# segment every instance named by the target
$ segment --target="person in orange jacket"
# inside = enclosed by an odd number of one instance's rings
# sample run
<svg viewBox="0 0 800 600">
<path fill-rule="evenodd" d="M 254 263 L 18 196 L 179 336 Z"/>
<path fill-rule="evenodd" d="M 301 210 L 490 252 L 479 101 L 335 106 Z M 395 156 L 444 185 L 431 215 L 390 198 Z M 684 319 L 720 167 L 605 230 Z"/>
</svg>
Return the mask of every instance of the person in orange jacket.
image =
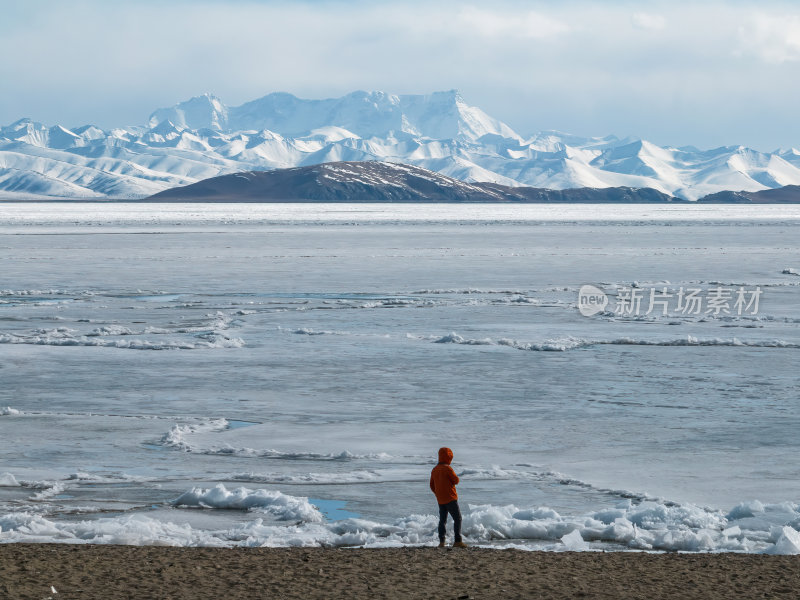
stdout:
<svg viewBox="0 0 800 600">
<path fill-rule="evenodd" d="M 453 517 L 455 539 L 453 547 L 466 547 L 466 544 L 462 541 L 461 530 L 462 517 L 458 503 L 458 495 L 455 487 L 460 480 L 450 465 L 454 456 L 451 449 L 443 447 L 438 450 L 438 463 L 432 470 L 430 480 L 430 489 L 435 494 L 439 507 L 439 516 L 438 533 L 440 542 L 439 547 L 445 547 L 446 525 L 448 513 Z"/>
</svg>

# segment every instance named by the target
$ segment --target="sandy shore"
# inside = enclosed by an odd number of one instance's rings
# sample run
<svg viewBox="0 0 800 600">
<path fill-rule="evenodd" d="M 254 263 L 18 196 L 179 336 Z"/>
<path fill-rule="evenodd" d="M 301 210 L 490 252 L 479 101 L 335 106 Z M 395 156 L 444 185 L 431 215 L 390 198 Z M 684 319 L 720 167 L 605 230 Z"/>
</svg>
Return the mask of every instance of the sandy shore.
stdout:
<svg viewBox="0 0 800 600">
<path fill-rule="evenodd" d="M 111 599 L 324 598 L 443 598 L 631 598 L 654 599 L 800 598 L 800 557 L 718 554 L 549 553 L 508 550 L 412 548 L 394 549 L 227 549 L 41 544 L 0 544 L 0 599 Z"/>
</svg>

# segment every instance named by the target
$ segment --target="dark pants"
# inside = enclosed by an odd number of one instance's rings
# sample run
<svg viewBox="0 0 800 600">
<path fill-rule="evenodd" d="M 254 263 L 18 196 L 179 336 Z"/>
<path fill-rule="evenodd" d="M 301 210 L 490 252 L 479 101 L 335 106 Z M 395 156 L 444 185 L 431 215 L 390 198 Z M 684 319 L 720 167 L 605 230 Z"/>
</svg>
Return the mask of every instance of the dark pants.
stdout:
<svg viewBox="0 0 800 600">
<path fill-rule="evenodd" d="M 462 542 L 461 529 L 461 525 L 462 519 L 460 510 L 457 499 L 446 504 L 439 504 L 439 516 L 438 533 L 440 541 L 445 541 L 447 515 L 450 514 L 454 523 L 455 542 Z"/>
</svg>

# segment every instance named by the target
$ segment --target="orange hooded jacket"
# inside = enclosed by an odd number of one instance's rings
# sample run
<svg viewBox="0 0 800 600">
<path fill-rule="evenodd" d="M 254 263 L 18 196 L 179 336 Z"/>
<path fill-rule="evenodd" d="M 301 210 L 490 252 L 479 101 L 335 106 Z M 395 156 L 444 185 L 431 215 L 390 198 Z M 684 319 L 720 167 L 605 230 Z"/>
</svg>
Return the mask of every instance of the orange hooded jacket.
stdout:
<svg viewBox="0 0 800 600">
<path fill-rule="evenodd" d="M 455 486 L 459 483 L 459 478 L 450 465 L 453 458 L 453 453 L 451 449 L 444 447 L 439 449 L 438 456 L 439 462 L 433 469 L 431 473 L 430 486 L 439 504 L 446 504 L 458 499 L 458 497 Z"/>
</svg>

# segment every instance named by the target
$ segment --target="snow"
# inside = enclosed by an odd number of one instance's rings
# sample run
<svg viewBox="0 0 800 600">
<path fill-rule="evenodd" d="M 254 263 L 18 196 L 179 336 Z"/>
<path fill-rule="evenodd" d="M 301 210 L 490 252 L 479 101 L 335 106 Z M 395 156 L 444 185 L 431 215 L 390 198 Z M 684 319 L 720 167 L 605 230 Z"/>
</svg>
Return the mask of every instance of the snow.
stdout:
<svg viewBox="0 0 800 600">
<path fill-rule="evenodd" d="M 0 129 L 0 197 L 37 198 L 142 198 L 162 190 L 237 171 L 266 170 L 336 161 L 380 160 L 412 164 L 469 182 L 493 182 L 505 185 L 563 189 L 579 187 L 649 187 L 690 200 L 724 190 L 755 191 L 800 183 L 800 160 L 795 149 L 768 154 L 739 146 L 705 149 L 661 147 L 642 139 L 586 138 L 549 130 L 524 139 L 506 124 L 467 104 L 456 90 L 423 95 L 394 95 L 381 92 L 354 92 L 338 99 L 308 100 L 278 92 L 236 107 L 229 107 L 209 93 L 152 113 L 147 126 L 104 131 L 89 125 L 72 130 L 59 125 L 49 127 L 26 118 Z"/>
</svg>

